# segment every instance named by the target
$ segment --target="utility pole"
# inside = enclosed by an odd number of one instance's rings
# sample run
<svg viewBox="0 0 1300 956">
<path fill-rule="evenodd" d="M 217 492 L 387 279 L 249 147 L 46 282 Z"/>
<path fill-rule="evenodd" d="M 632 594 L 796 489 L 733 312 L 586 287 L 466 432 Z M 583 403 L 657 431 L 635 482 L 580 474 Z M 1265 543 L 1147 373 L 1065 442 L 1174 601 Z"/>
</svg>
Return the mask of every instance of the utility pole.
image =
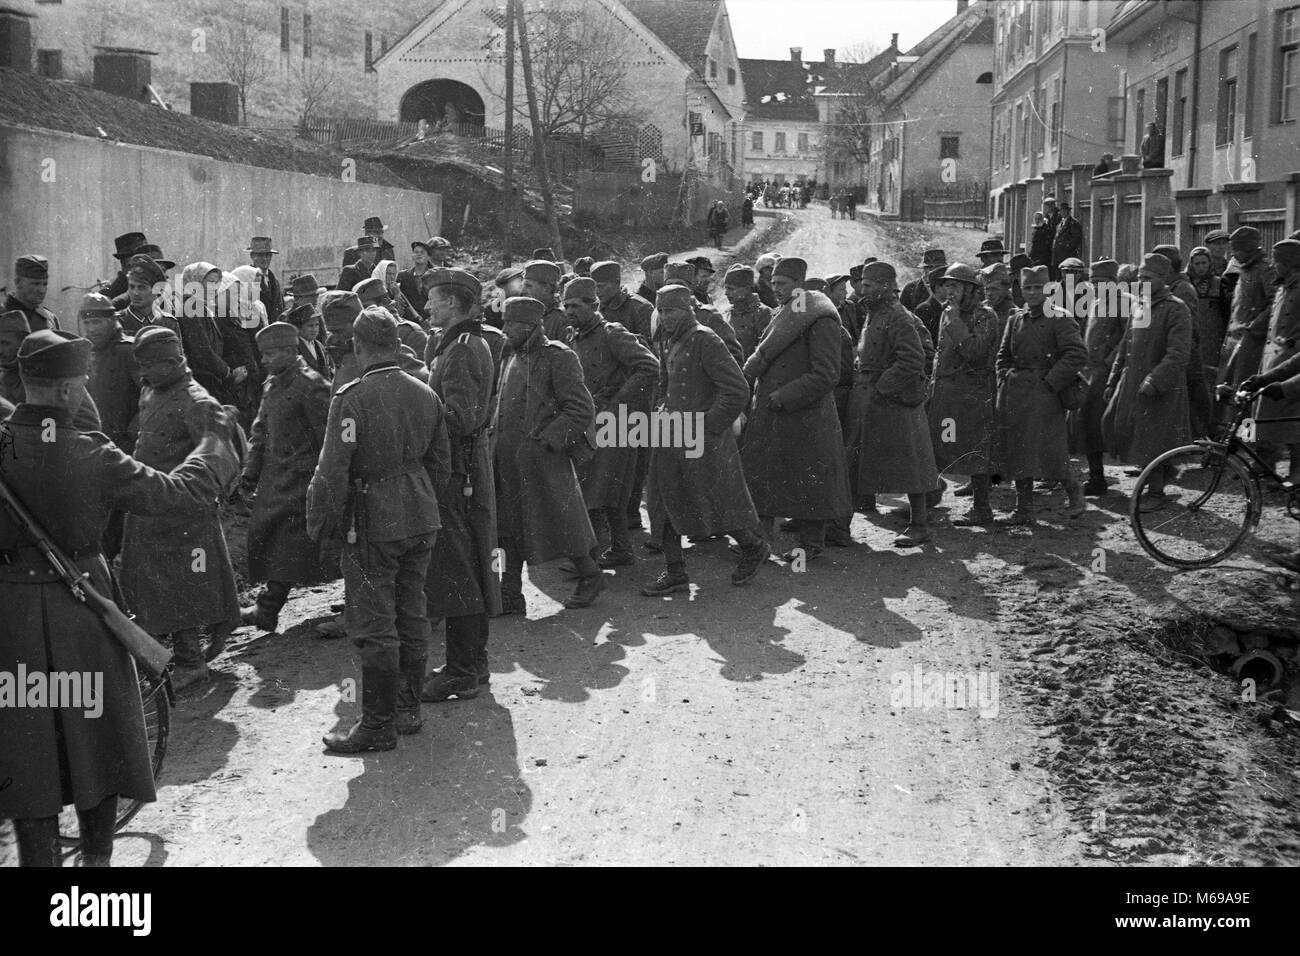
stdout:
<svg viewBox="0 0 1300 956">
<path fill-rule="evenodd" d="M 564 259 L 562 239 L 557 221 L 549 171 L 549 163 L 545 147 L 546 141 L 542 135 L 525 20 L 522 5 L 518 0 L 514 0 L 524 81 L 529 108 L 534 147 L 538 161 L 538 169 L 546 216 L 554 251 L 559 259 Z"/>
<path fill-rule="evenodd" d="M 513 229 L 514 209 L 514 91 L 515 45 L 515 7 L 517 0 L 507 0 L 505 59 L 506 78 L 505 83 L 505 138 L 503 199 L 504 203 L 502 249 L 502 266 L 510 266 L 512 262 L 511 242 Z"/>
</svg>

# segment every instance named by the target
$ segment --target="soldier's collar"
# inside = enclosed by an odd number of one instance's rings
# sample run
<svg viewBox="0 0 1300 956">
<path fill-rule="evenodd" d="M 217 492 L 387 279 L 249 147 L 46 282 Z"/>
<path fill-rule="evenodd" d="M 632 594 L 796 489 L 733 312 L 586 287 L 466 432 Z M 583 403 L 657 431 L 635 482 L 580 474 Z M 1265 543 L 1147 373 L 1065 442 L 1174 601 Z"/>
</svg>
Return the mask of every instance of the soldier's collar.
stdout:
<svg viewBox="0 0 1300 956">
<path fill-rule="evenodd" d="M 395 360 L 391 361 L 386 361 L 374 364 L 364 369 L 359 377 L 363 379 L 373 374 L 385 371 L 395 370 L 400 371 L 401 369 L 399 363 Z"/>
<path fill-rule="evenodd" d="M 40 405 L 24 402 L 18 404 L 8 420 L 14 424 L 27 425 L 40 425 L 47 419 L 53 419 L 57 425 L 69 425 L 72 420 L 72 411 L 61 407 Z"/>
</svg>

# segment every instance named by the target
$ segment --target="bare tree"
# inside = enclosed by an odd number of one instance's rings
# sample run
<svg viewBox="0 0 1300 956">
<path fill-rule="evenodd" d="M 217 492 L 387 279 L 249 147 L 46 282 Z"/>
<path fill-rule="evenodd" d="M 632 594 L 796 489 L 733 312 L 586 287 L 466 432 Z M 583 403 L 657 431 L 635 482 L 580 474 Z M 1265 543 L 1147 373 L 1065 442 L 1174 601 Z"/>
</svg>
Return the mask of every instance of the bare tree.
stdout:
<svg viewBox="0 0 1300 956">
<path fill-rule="evenodd" d="M 827 87 L 830 102 L 828 130 L 824 140 L 827 156 L 845 158 L 865 168 L 870 161 L 873 138 L 880 116 L 879 94 L 883 86 L 879 72 L 870 66 L 870 61 L 881 51 L 872 43 L 857 43 L 844 50 L 835 76 Z"/>
<path fill-rule="evenodd" d="M 249 91 L 267 78 L 271 69 L 271 62 L 264 48 L 262 26 L 255 22 L 246 0 L 239 0 L 210 31 L 210 46 L 212 54 L 222 73 L 238 90 L 243 121 L 247 125 L 247 101 Z"/>
<path fill-rule="evenodd" d="M 305 127 L 310 116 L 317 112 L 318 108 L 331 97 L 337 84 L 337 77 L 333 70 L 317 59 L 303 59 L 298 69 L 292 76 L 292 92 L 298 111 L 298 124 Z"/>
</svg>

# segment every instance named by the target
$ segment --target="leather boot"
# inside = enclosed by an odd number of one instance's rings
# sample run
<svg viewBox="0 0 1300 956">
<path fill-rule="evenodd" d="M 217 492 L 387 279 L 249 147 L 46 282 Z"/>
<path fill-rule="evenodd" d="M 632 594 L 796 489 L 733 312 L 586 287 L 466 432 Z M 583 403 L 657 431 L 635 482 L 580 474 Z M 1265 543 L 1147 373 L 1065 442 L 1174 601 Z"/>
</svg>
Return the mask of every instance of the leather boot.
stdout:
<svg viewBox="0 0 1300 956">
<path fill-rule="evenodd" d="M 1002 527 L 1033 526 L 1035 522 L 1033 511 L 1033 483 L 1031 479 L 1017 479 L 1015 483 L 1016 493 L 1016 506 L 1011 514 L 997 517 L 994 524 Z"/>
<path fill-rule="evenodd" d="M 993 523 L 994 517 L 990 503 L 990 481 L 988 475 L 972 475 L 970 484 L 973 500 L 972 508 L 964 515 L 953 520 L 952 524 L 956 527 L 970 527 L 987 525 Z"/>
<path fill-rule="evenodd" d="M 591 606 L 604 588 L 604 574 L 598 569 L 596 573 L 580 578 L 577 587 L 572 595 L 565 599 L 563 606 L 567 609 L 579 609 Z"/>
<path fill-rule="evenodd" d="M 117 795 L 112 795 L 88 811 L 78 811 L 79 831 L 79 851 L 78 866 L 85 867 L 109 867 L 112 853 L 116 822 L 118 800 Z"/>
<path fill-rule="evenodd" d="M 173 638 L 174 661 L 171 679 L 173 690 L 178 692 L 194 684 L 206 681 L 209 676 L 207 665 L 200 644 L 200 630 L 196 628 L 188 628 L 174 633 Z"/>
<path fill-rule="evenodd" d="M 59 832 L 58 817 L 16 819 L 13 821 L 17 845 L 19 867 L 57 867 L 61 865 L 59 846 Z"/>
<path fill-rule="evenodd" d="M 1076 479 L 1071 478 L 1065 483 L 1067 498 L 1067 512 L 1070 518 L 1077 518 L 1084 514 L 1086 506 L 1082 484 Z"/>
<path fill-rule="evenodd" d="M 417 733 L 423 725 L 423 720 L 420 705 L 427 661 L 421 660 L 404 665 L 400 670 L 398 678 L 395 719 L 394 724 L 398 735 L 411 735 Z"/>
<path fill-rule="evenodd" d="M 449 616 L 446 623 L 446 666 L 423 681 L 419 699 L 428 702 L 442 702 L 454 697 L 463 700 L 475 698 L 478 694 L 477 663 L 477 647 L 480 629 L 480 615 Z"/>
<path fill-rule="evenodd" d="M 327 749 L 333 752 L 347 754 L 369 751 L 385 751 L 395 749 L 397 742 L 395 719 L 397 688 L 399 677 L 397 671 L 371 666 L 362 666 L 362 716 L 347 733 L 332 732 L 322 738 Z"/>
</svg>

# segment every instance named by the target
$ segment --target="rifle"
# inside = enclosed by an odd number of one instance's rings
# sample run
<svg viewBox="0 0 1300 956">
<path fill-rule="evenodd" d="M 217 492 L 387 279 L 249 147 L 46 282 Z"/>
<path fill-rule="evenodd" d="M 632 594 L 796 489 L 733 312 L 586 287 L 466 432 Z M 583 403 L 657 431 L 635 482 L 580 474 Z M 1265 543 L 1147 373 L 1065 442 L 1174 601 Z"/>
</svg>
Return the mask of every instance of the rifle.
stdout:
<svg viewBox="0 0 1300 956">
<path fill-rule="evenodd" d="M 20 527 L 35 540 L 36 546 L 76 599 L 82 602 L 97 615 L 108 630 L 126 649 L 152 679 L 161 677 L 173 653 L 163 646 L 133 621 L 111 600 L 98 592 L 92 584 L 89 575 L 81 571 L 59 547 L 26 508 L 4 480 L 0 477 L 0 500 Z"/>
</svg>

